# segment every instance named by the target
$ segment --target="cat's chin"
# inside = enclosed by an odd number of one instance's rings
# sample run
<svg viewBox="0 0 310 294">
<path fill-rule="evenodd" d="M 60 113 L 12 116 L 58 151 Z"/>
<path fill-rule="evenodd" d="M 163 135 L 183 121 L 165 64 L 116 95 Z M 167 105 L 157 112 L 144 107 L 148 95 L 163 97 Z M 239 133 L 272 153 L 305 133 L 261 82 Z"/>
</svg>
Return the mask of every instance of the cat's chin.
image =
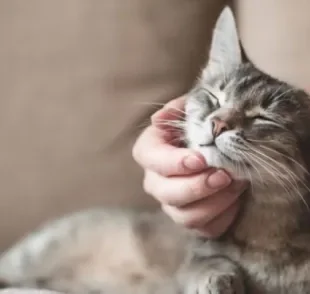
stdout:
<svg viewBox="0 0 310 294">
<path fill-rule="evenodd" d="M 248 178 L 250 174 L 247 174 L 243 173 L 240 169 L 240 164 L 239 164 L 235 161 L 222 153 L 215 145 L 212 145 L 208 146 L 196 146 L 194 149 L 203 155 L 208 165 L 208 166 L 218 168 L 224 169 L 226 171 L 235 179 L 242 180 L 251 180 Z"/>
</svg>

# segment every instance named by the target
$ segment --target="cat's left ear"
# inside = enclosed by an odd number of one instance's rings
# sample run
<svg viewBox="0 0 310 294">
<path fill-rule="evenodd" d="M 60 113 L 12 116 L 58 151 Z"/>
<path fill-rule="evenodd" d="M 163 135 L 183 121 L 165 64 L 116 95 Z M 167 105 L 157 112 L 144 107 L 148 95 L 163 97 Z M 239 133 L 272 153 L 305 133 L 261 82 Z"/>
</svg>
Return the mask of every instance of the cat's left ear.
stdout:
<svg viewBox="0 0 310 294">
<path fill-rule="evenodd" d="M 231 8 L 227 6 L 223 10 L 220 15 L 216 23 L 215 28 L 213 34 L 211 46 L 209 55 L 209 59 L 206 67 L 203 71 L 202 76 L 203 80 L 208 83 L 212 83 L 212 80 L 222 78 L 224 81 L 228 74 L 241 64 L 242 58 L 241 48 L 238 36 L 235 19 Z"/>
</svg>

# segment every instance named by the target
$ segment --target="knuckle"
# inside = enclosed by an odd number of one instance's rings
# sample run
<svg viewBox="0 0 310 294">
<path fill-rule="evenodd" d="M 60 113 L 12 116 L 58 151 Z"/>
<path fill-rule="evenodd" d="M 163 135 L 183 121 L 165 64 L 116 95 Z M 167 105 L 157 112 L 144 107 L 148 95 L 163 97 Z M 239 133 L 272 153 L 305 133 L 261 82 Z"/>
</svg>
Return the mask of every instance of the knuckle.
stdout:
<svg viewBox="0 0 310 294">
<path fill-rule="evenodd" d="M 140 135 L 137 139 L 133 146 L 131 151 L 132 155 L 132 156 L 136 162 L 137 162 L 141 165 L 143 165 L 142 162 L 141 155 L 143 155 L 144 154 L 143 149 L 143 144 L 145 136 L 149 129 L 149 127 L 147 127 Z"/>
<path fill-rule="evenodd" d="M 185 217 L 182 213 L 178 212 L 179 213 L 174 213 L 168 212 L 168 214 L 176 224 L 181 226 L 184 227 L 188 228 L 192 227 L 192 224 L 190 220 Z"/>
<path fill-rule="evenodd" d="M 143 182 L 143 190 L 148 194 L 153 195 L 153 193 L 152 189 L 153 185 L 151 184 L 150 183 L 150 174 L 147 172 L 145 172 Z"/>
<path fill-rule="evenodd" d="M 183 160 L 179 160 L 176 164 L 176 170 L 178 174 L 182 174 L 183 172 L 185 175 L 186 169 L 184 165 Z"/>
<path fill-rule="evenodd" d="M 183 223 L 183 226 L 188 229 L 194 229 L 198 227 L 199 226 L 199 222 L 195 219 L 191 218 L 187 219 L 185 219 Z"/>
<path fill-rule="evenodd" d="M 163 177 L 168 177 L 170 176 L 168 170 L 164 167 L 162 163 L 158 162 L 158 163 L 151 165 L 150 168 L 157 171 L 158 174 Z"/>
<path fill-rule="evenodd" d="M 150 156 L 150 152 L 146 153 L 139 150 L 139 154 L 138 152 L 134 155 L 136 156 L 135 160 L 139 163 L 141 167 L 146 168 L 154 173 L 155 173 L 162 177 L 167 178 L 170 176 L 169 171 L 166 166 L 168 164 L 159 158 L 158 159 L 156 155 L 157 160 Z"/>
<path fill-rule="evenodd" d="M 165 193 L 164 197 L 162 197 L 162 203 L 166 205 L 168 205 L 174 207 L 179 207 L 183 205 L 183 201 L 179 199 L 179 197 L 174 196 L 176 195 L 180 195 L 179 191 L 171 190 L 173 191 L 169 191 L 169 193 Z"/>
<path fill-rule="evenodd" d="M 177 182 L 171 183 L 169 183 L 170 179 L 168 178 L 163 182 L 158 185 L 157 190 L 158 198 L 160 198 L 162 203 L 167 206 L 176 208 L 184 205 L 184 197 L 181 189 Z"/>
<path fill-rule="evenodd" d="M 152 169 L 156 170 L 158 174 L 159 174 L 163 177 L 167 178 L 171 176 L 176 174 L 179 175 L 185 174 L 185 168 L 182 160 L 177 158 L 175 158 L 174 154 L 171 154 L 171 156 L 165 156 L 160 160 L 157 161 L 152 167 Z"/>
<path fill-rule="evenodd" d="M 139 143 L 140 139 L 138 138 L 134 145 L 132 149 L 132 156 L 135 161 L 139 163 L 140 163 L 139 160 Z"/>
<path fill-rule="evenodd" d="M 205 177 L 201 176 L 200 176 L 192 182 L 189 187 L 189 189 L 190 193 L 194 196 L 199 197 L 207 196 L 206 189 L 205 181 Z"/>
<path fill-rule="evenodd" d="M 166 204 L 164 211 L 176 224 L 189 229 L 192 229 L 197 227 L 197 221 L 193 216 L 183 212 L 183 211 L 178 209 L 178 208 L 167 205 Z"/>
<path fill-rule="evenodd" d="M 164 183 L 161 183 L 159 178 L 151 171 L 147 170 L 145 173 L 144 179 L 143 182 L 143 189 L 146 193 L 150 195 L 154 198 L 159 202 L 163 204 L 166 204 L 167 200 L 166 199 L 166 193 L 163 193 L 164 189 L 163 190 Z"/>
<path fill-rule="evenodd" d="M 211 214 L 210 216 L 206 210 L 205 214 L 198 213 L 193 211 L 193 213 L 188 215 L 188 216 L 185 223 L 184 222 L 184 226 L 190 229 L 194 228 L 198 228 L 202 226 L 207 225 L 211 220 Z"/>
<path fill-rule="evenodd" d="M 157 195 L 157 199 L 159 199 L 162 204 L 167 205 L 173 207 L 177 207 L 178 205 L 178 201 L 176 200 L 174 199 L 176 198 L 172 196 L 176 194 L 172 192 L 174 191 L 169 191 L 167 194 L 167 191 L 165 191 L 164 187 L 162 187 L 162 190 L 158 190 Z M 163 191 L 164 191 L 166 192 L 162 192 Z"/>
</svg>

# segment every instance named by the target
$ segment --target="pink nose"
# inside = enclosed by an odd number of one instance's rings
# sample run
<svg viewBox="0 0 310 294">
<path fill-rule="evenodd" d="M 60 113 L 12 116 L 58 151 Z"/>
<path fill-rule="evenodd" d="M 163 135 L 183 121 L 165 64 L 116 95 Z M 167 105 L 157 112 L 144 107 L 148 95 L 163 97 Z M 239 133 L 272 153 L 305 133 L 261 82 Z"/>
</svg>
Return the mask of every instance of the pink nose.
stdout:
<svg viewBox="0 0 310 294">
<path fill-rule="evenodd" d="M 224 121 L 216 117 L 215 117 L 211 119 L 212 127 L 212 132 L 214 137 L 217 137 L 222 133 L 228 130 L 229 130 L 229 125 Z"/>
</svg>

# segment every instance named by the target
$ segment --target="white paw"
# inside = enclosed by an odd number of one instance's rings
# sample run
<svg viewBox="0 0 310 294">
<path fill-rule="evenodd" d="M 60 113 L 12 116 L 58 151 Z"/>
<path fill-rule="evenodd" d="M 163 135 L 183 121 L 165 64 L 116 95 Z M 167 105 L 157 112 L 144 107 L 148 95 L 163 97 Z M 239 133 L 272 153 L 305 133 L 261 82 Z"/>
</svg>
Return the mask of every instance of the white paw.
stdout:
<svg viewBox="0 0 310 294">
<path fill-rule="evenodd" d="M 192 279 L 184 290 L 184 294 L 240 294 L 244 293 L 243 290 L 242 285 L 239 280 L 235 275 L 225 275 L 216 274 L 208 276 Z"/>
</svg>

